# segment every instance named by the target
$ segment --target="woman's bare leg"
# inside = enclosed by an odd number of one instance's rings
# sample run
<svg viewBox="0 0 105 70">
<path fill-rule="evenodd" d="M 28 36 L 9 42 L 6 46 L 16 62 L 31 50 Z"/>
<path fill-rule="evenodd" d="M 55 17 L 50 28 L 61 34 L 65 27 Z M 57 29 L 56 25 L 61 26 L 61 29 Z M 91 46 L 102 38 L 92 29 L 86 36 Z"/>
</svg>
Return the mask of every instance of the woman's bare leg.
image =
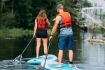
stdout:
<svg viewBox="0 0 105 70">
<path fill-rule="evenodd" d="M 47 43 L 48 43 L 48 39 L 46 38 L 41 39 L 43 40 L 44 52 L 44 54 L 48 54 Z"/>
<path fill-rule="evenodd" d="M 36 38 L 37 45 L 36 46 L 36 57 L 38 58 L 39 57 L 39 53 L 41 42 L 41 38 Z"/>
</svg>

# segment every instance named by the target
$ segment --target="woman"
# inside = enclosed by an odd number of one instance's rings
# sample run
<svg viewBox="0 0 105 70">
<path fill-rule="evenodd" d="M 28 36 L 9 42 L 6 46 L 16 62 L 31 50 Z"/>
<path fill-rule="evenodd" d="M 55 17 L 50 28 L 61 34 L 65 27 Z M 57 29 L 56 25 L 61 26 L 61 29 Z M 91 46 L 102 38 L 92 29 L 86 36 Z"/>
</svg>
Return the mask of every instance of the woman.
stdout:
<svg viewBox="0 0 105 70">
<path fill-rule="evenodd" d="M 47 25 L 51 26 L 50 25 L 50 23 L 47 17 L 46 12 L 45 10 L 40 10 L 39 14 L 38 15 L 35 20 L 34 33 L 33 35 L 36 35 L 36 58 L 40 57 L 39 56 L 39 52 L 41 44 L 41 41 L 43 41 L 44 51 L 45 56 L 48 52 L 47 51 L 47 49 L 48 38 L 47 29 Z"/>
</svg>

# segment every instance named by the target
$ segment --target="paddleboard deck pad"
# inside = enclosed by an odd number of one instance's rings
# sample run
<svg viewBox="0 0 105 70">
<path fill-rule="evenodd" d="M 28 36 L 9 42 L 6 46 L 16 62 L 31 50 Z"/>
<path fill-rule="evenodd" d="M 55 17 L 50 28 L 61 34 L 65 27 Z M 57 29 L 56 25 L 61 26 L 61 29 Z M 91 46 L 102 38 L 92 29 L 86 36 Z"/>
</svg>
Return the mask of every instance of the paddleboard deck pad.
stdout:
<svg viewBox="0 0 105 70">
<path fill-rule="evenodd" d="M 41 63 L 41 62 L 45 60 L 46 56 L 44 55 L 41 56 L 37 58 L 32 58 L 26 62 L 29 64 L 33 64 L 34 66 L 34 64 L 37 65 L 35 64 L 40 65 Z M 48 54 L 47 59 L 46 61 L 49 62 L 49 61 L 53 61 L 57 60 L 57 57 L 54 55 Z"/>
<path fill-rule="evenodd" d="M 49 70 L 79 70 L 81 69 L 77 69 L 74 65 L 74 67 L 70 67 L 69 64 L 62 63 L 61 66 L 62 67 L 57 67 L 58 62 L 49 62 L 51 63 L 47 63 L 45 68 Z"/>
</svg>

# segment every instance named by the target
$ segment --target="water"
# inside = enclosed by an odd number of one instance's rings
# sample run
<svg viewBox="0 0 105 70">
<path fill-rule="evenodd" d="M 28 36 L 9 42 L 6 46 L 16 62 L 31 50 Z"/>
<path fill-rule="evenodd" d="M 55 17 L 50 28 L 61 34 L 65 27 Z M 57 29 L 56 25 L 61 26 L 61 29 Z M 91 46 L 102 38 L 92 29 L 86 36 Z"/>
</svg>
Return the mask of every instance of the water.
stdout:
<svg viewBox="0 0 105 70">
<path fill-rule="evenodd" d="M 84 69 L 85 70 L 105 70 L 105 44 L 103 43 L 90 43 L 86 41 L 88 40 L 85 40 L 89 37 L 87 37 L 88 33 L 87 32 L 84 36 L 85 39 L 83 43 L 82 42 L 83 45 L 81 51 L 82 49 L 82 53 L 80 54 L 82 54 L 82 58 Z M 96 38 L 97 38 L 100 36 L 101 38 L 100 34 L 99 36 L 97 34 Z M 86 66 L 85 67 L 85 65 L 86 65 Z"/>
<path fill-rule="evenodd" d="M 91 43 L 87 42 L 87 39 L 89 35 L 88 33 L 81 33 L 80 36 L 80 38 L 75 39 L 75 44 L 76 48 L 75 52 L 75 56 L 74 60 L 75 64 L 77 64 L 78 67 L 83 70 L 105 70 L 105 44 L 103 44 Z M 15 39 L 0 39 L 0 56 L 1 54 L 0 58 L 1 62 L 0 60 L 0 70 L 35 70 L 35 65 L 29 65 L 25 62 L 28 60 L 30 59 L 23 59 L 25 60 L 21 63 L 23 64 L 18 64 L 12 63 L 12 59 L 13 59 L 20 54 L 21 54 L 21 53 L 28 43 L 30 41 L 31 37 L 21 37 L 23 38 Z M 35 55 L 35 40 L 33 40 L 31 44 L 24 54 L 23 53 L 23 58 L 27 58 L 34 57 Z M 58 51 L 58 48 L 54 48 L 58 46 L 56 44 L 52 42 L 53 44 L 51 45 L 49 53 L 52 54 L 53 54 L 57 55 Z M 68 59 L 67 54 L 65 51 L 64 59 Z M 40 56 L 41 55 L 43 54 L 43 50 L 42 49 L 44 48 L 41 48 Z"/>
<path fill-rule="evenodd" d="M 19 39 L 9 39 L 9 38 L 6 38 L 6 39 L 0 39 L 0 55 L 2 55 L 2 56 L 0 56 L 0 60 L 12 59 L 14 58 L 20 54 L 20 55 L 23 50 L 26 46 L 31 38 L 27 38 L 26 37 L 25 38 L 23 37 L 23 38 L 19 38 Z M 27 55 L 25 55 L 26 58 L 29 54 L 32 55 L 31 52 L 33 52 L 34 50 L 30 48 L 35 48 L 33 45 L 34 45 L 34 43 L 31 44 L 27 51 L 32 51 L 28 53 Z M 34 42 L 34 41 L 33 41 Z"/>
<path fill-rule="evenodd" d="M 103 39 L 102 34 L 96 34 L 95 33 L 98 33 L 96 32 L 92 33 L 91 31 L 95 30 L 93 29 L 97 29 L 100 30 L 97 28 L 104 28 L 105 26 L 104 27 L 104 22 L 102 20 L 105 18 L 101 15 L 104 14 L 105 10 L 105 7 L 101 7 L 95 4 L 93 7 L 89 7 L 83 8 L 81 9 L 82 17 L 83 18 L 85 19 L 83 25 L 86 25 L 84 26 L 88 27 L 88 33 L 85 33 L 83 37 L 84 41 L 81 42 L 82 46 L 81 44 L 81 61 L 80 65 L 77 66 L 79 66 L 84 70 L 105 70 L 105 44 L 97 42 L 95 43 L 89 42 L 91 43 L 87 42 L 87 39 L 91 39 L 92 37 L 92 35 L 94 35 L 95 34 L 95 38 L 97 39 L 101 39 L 101 40 Z M 91 32 L 92 34 L 88 34 Z M 92 4 L 92 6 L 94 2 L 95 3 L 94 1 Z M 93 30 L 91 30 L 92 28 Z"/>
</svg>

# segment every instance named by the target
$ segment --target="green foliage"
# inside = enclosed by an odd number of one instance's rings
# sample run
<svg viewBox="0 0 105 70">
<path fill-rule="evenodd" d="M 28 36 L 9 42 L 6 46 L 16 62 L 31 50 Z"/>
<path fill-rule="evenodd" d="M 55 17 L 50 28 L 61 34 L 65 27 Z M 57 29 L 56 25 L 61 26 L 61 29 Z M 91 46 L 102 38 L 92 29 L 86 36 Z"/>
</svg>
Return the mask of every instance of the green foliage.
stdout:
<svg viewBox="0 0 105 70">
<path fill-rule="evenodd" d="M 24 28 L 28 28 L 28 25 L 29 27 L 32 20 L 32 11 L 31 13 L 32 9 L 31 2 L 30 0 L 15 0 L 14 3 L 15 3 L 14 8 L 16 15 L 16 20 L 17 24 L 16 22 L 16 27 Z"/>
<path fill-rule="evenodd" d="M 56 0 L 57 3 L 60 4 L 58 3 L 64 4 L 65 2 L 65 0 Z"/>
<path fill-rule="evenodd" d="M 14 27 L 16 22 L 15 19 L 15 15 L 10 12 L 5 12 L 7 13 L 3 13 L 1 16 L 0 22 L 0 26 L 3 28 L 7 28 L 6 27 L 10 28 Z"/>
<path fill-rule="evenodd" d="M 82 7 L 91 7 L 92 6 L 90 2 L 87 0 L 83 0 L 81 1 L 82 3 L 81 2 Z"/>
<path fill-rule="evenodd" d="M 56 6 L 59 2 L 60 3 L 64 4 L 66 10 L 70 12 L 73 19 L 74 18 L 78 18 L 79 10 L 82 4 L 82 6 L 90 6 L 90 2 L 89 4 L 87 0 L 82 1 L 84 0 L 80 1 L 81 0 L 1 0 L 0 3 L 0 27 L 15 28 L 13 27 L 20 28 L 29 29 L 33 29 L 34 24 L 34 20 L 38 13 L 40 9 L 45 9 L 47 13 L 48 17 L 51 23 L 53 21 L 51 20 L 55 17 L 56 13 Z"/>
<path fill-rule="evenodd" d="M 0 38 L 19 38 L 19 37 L 32 35 L 32 30 L 26 29 L 25 30 L 20 28 L 21 29 L 17 28 L 14 28 L 10 29 L 6 28 L 4 29 L 0 29 Z"/>
<path fill-rule="evenodd" d="M 53 13 L 54 11 L 54 9 L 56 2 L 52 0 L 2 0 L 0 3 L 0 17 L 1 17 L 0 21 L 1 25 L 0 27 L 7 27 L 11 28 L 12 26 L 15 27 L 27 29 L 33 29 L 34 24 L 34 20 L 38 13 L 41 8 L 42 10 L 42 8 L 46 10 L 47 12 L 48 17 L 53 17 L 55 13 Z"/>
</svg>

